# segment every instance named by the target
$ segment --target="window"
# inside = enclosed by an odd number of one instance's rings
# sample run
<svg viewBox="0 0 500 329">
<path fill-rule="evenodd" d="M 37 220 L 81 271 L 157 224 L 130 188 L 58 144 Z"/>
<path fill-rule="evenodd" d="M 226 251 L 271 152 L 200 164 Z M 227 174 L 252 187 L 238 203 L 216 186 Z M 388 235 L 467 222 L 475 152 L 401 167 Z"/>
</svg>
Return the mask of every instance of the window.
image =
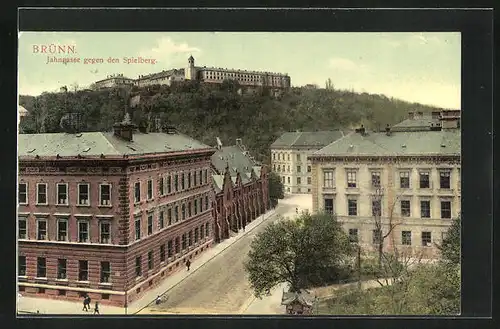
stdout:
<svg viewBox="0 0 500 329">
<path fill-rule="evenodd" d="M 173 209 L 169 208 L 167 210 L 167 217 L 168 225 L 172 225 L 172 210 Z"/>
<path fill-rule="evenodd" d="M 192 246 L 193 242 L 193 231 L 189 231 L 188 236 L 188 246 Z"/>
<path fill-rule="evenodd" d="M 276 160 L 276 153 L 273 153 L 273 160 Z"/>
<path fill-rule="evenodd" d="M 324 171 L 323 174 L 323 186 L 326 188 L 333 188 L 334 186 L 334 171 L 332 170 L 328 170 L 330 171 Z"/>
<path fill-rule="evenodd" d="M 194 214 L 196 215 L 198 211 L 198 201 L 196 198 L 194 201 Z M 228 196 L 229 198 L 229 195 Z"/>
<path fill-rule="evenodd" d="M 102 221 L 99 223 L 100 229 L 100 243 L 106 244 L 110 244 L 111 242 L 110 238 L 111 230 L 111 223 L 106 221 Z"/>
<path fill-rule="evenodd" d="M 430 201 L 426 200 L 420 202 L 421 218 L 430 218 Z"/>
<path fill-rule="evenodd" d="M 59 205 L 67 205 L 68 203 L 68 184 L 64 183 L 59 183 L 55 186 L 57 186 L 57 196 L 56 203 Z"/>
<path fill-rule="evenodd" d="M 161 195 L 165 195 L 165 189 L 164 178 L 162 177 L 160 177 L 159 182 L 159 194 Z"/>
<path fill-rule="evenodd" d="M 441 170 L 440 173 L 440 188 L 443 189 L 449 189 L 450 187 L 450 171 L 448 170 Z"/>
<path fill-rule="evenodd" d="M 332 198 L 325 198 L 324 201 L 324 208 L 325 212 L 329 214 L 333 214 L 334 210 L 334 203 Z"/>
<path fill-rule="evenodd" d="M 40 183 L 38 184 L 37 185 L 37 204 L 48 204 L 47 195 L 47 184 L 45 183 Z"/>
<path fill-rule="evenodd" d="M 349 241 L 353 243 L 357 243 L 359 241 L 358 234 L 358 229 L 354 228 L 355 229 L 349 229 Z"/>
<path fill-rule="evenodd" d="M 187 182 L 188 188 L 191 188 L 191 182 L 192 184 L 191 179 L 191 173 L 188 173 Z"/>
<path fill-rule="evenodd" d="M 380 244 L 382 241 L 382 233 L 380 229 L 376 229 L 372 230 L 372 243 L 375 244 Z"/>
<path fill-rule="evenodd" d="M 181 207 L 182 220 L 185 220 L 186 216 L 186 208 L 185 204 L 182 204 Z"/>
<path fill-rule="evenodd" d="M 282 183 L 285 183 L 285 176 L 282 176 Z"/>
<path fill-rule="evenodd" d="M 203 223 L 200 227 L 200 239 L 203 239 L 204 237 L 204 230 Z"/>
<path fill-rule="evenodd" d="M 441 218 L 444 219 L 450 219 L 451 217 L 451 202 L 449 201 L 441 201 Z"/>
<path fill-rule="evenodd" d="M 109 261 L 101 261 L 100 265 L 101 269 L 100 273 L 101 273 L 100 283 L 109 283 L 110 281 L 111 272 L 110 263 Z"/>
<path fill-rule="evenodd" d="M 28 183 L 19 183 L 18 188 L 19 191 L 18 192 L 19 204 L 26 204 L 28 203 L 27 184 Z"/>
<path fill-rule="evenodd" d="M 192 185 L 197 186 L 197 171 L 194 171 L 193 174 L 194 178 L 193 179 L 194 184 Z"/>
<path fill-rule="evenodd" d="M 18 275 L 21 276 L 26 276 L 26 256 L 19 256 L 18 259 Z"/>
<path fill-rule="evenodd" d="M 290 165 L 288 165 L 287 168 L 287 172 L 291 173 L 289 172 L 291 172 L 290 167 Z"/>
<path fill-rule="evenodd" d="M 273 170 L 276 171 L 276 164 L 273 164 Z"/>
<path fill-rule="evenodd" d="M 181 190 L 184 190 L 185 188 L 185 175 L 183 172 L 181 175 Z"/>
<path fill-rule="evenodd" d="M 58 259 L 57 272 L 57 279 L 63 280 L 67 279 L 67 260 L 65 259 Z"/>
<path fill-rule="evenodd" d="M 38 257 L 37 260 L 37 275 L 35 275 L 39 278 L 46 278 L 46 258 L 42 257 Z"/>
<path fill-rule="evenodd" d="M 355 199 L 349 199 L 348 202 L 348 215 L 351 216 L 357 216 L 357 200 Z"/>
<path fill-rule="evenodd" d="M 153 182 L 151 179 L 147 181 L 147 199 L 149 200 L 153 199 Z"/>
<path fill-rule="evenodd" d="M 167 243 L 167 254 L 169 258 L 173 256 L 173 241 L 171 240 L 170 239 Z"/>
<path fill-rule="evenodd" d="M 205 236 L 208 237 L 209 235 L 209 223 L 206 223 L 205 226 Z"/>
<path fill-rule="evenodd" d="M 79 271 L 78 280 L 81 281 L 88 281 L 88 261 L 84 260 L 80 260 L 79 263 Z"/>
<path fill-rule="evenodd" d="M 357 172 L 353 170 L 349 170 L 348 172 L 347 170 L 347 187 L 350 188 L 356 188 L 357 184 L 357 180 L 356 175 L 357 177 Z"/>
<path fill-rule="evenodd" d="M 402 238 L 402 245 L 411 245 L 411 231 L 402 231 L 401 240 Z"/>
<path fill-rule="evenodd" d="M 381 215 L 381 207 L 382 209 L 381 200 L 376 199 L 378 200 L 372 200 L 372 216 L 376 217 L 380 217 Z"/>
<path fill-rule="evenodd" d="M 164 228 L 164 212 L 165 211 L 161 210 L 159 212 L 159 228 L 160 230 Z"/>
<path fill-rule="evenodd" d="M 89 223 L 86 221 L 79 221 L 78 224 L 78 242 L 88 242 L 89 240 Z"/>
<path fill-rule="evenodd" d="M 430 188 L 429 172 L 421 172 L 419 173 L 420 179 L 420 188 Z"/>
<path fill-rule="evenodd" d="M 174 190 L 176 193 L 179 189 L 179 181 L 178 176 L 176 173 L 174 176 Z"/>
<path fill-rule="evenodd" d="M 148 254 L 148 269 L 151 270 L 152 270 L 154 266 L 153 257 L 153 251 L 149 251 Z"/>
<path fill-rule="evenodd" d="M 408 171 L 404 171 L 399 173 L 400 177 L 400 188 L 409 188 L 410 186 L 410 172 Z"/>
<path fill-rule="evenodd" d="M 27 239 L 27 219 L 24 217 L 19 217 L 18 222 L 18 238 L 21 239 Z"/>
<path fill-rule="evenodd" d="M 290 184 L 291 180 L 290 176 L 289 178 L 288 176 L 287 179 L 288 184 Z"/>
<path fill-rule="evenodd" d="M 301 173 L 301 166 L 297 166 L 297 173 Z"/>
<path fill-rule="evenodd" d="M 207 196 L 205 196 L 205 209 L 208 210 L 209 208 L 209 197 Z"/>
<path fill-rule="evenodd" d="M 411 212 L 410 207 L 410 200 L 401 200 L 401 216 L 405 217 L 409 217 Z"/>
<path fill-rule="evenodd" d="M 99 195 L 100 205 L 108 206 L 111 205 L 111 185 L 109 184 L 101 184 L 100 186 Z"/>
<path fill-rule="evenodd" d="M 187 247 L 187 238 L 186 234 L 183 234 L 182 237 L 182 250 L 185 250 Z"/>
<path fill-rule="evenodd" d="M 78 184 L 78 204 L 81 205 L 89 205 L 89 184 Z"/>
<path fill-rule="evenodd" d="M 142 261 L 141 256 L 137 256 L 136 259 L 135 263 L 135 267 L 136 277 L 140 277 L 142 274 Z"/>
<path fill-rule="evenodd" d="M 47 240 L 47 221 L 44 219 L 39 219 L 41 220 L 37 220 L 37 240 Z"/>
<path fill-rule="evenodd" d="M 171 189 L 171 176 L 169 176 L 171 175 L 167 176 L 167 180 L 166 184 L 167 190 L 167 194 L 170 194 L 172 190 Z"/>
<path fill-rule="evenodd" d="M 375 171 L 371 173 L 371 183 L 373 188 L 377 188 L 381 186 L 381 174 L 379 171 Z"/>
<path fill-rule="evenodd" d="M 309 174 L 312 170 L 310 165 L 308 165 L 307 167 L 307 171 Z"/>
<path fill-rule="evenodd" d="M 141 217 L 136 217 L 135 220 L 135 240 L 139 240 L 141 237 Z"/>
<path fill-rule="evenodd" d="M 175 222 L 178 222 L 179 220 L 179 207 L 177 206 L 175 206 L 174 210 L 175 218 Z"/>
<path fill-rule="evenodd" d="M 422 240 L 422 246 L 425 246 L 430 247 L 432 242 L 432 239 L 431 232 L 427 232 L 423 231 L 421 236 Z"/>
<path fill-rule="evenodd" d="M 311 177 L 307 177 L 307 184 L 310 185 L 311 185 L 312 181 Z"/>
<path fill-rule="evenodd" d="M 301 183 L 301 177 L 297 177 L 297 185 L 300 185 Z"/>
<path fill-rule="evenodd" d="M 205 169 L 204 182 L 206 184 L 208 184 L 208 171 L 209 170 Z"/>
<path fill-rule="evenodd" d="M 199 239 L 199 229 L 197 226 L 194 231 L 194 242 L 197 243 Z"/>
<path fill-rule="evenodd" d="M 296 158 L 299 163 L 301 161 L 301 157 L 300 154 L 298 154 L 297 153 Z"/>
<path fill-rule="evenodd" d="M 68 239 L 68 221 L 65 219 L 59 219 L 57 223 L 57 230 L 58 232 L 57 237 L 58 241 L 67 241 Z"/>
<path fill-rule="evenodd" d="M 134 203 L 137 203 L 141 201 L 141 186 L 140 182 L 136 182 L 134 185 Z"/>
<path fill-rule="evenodd" d="M 199 202 L 199 212 L 201 213 L 203 210 L 203 199 L 204 198 L 200 197 Z"/>
<path fill-rule="evenodd" d="M 202 172 L 203 174 L 202 170 L 199 170 L 199 185 L 200 185 L 204 184 L 202 182 Z"/>
<path fill-rule="evenodd" d="M 147 220 L 148 230 L 148 235 L 151 235 L 153 232 L 153 216 L 152 214 L 148 214 Z"/>
</svg>

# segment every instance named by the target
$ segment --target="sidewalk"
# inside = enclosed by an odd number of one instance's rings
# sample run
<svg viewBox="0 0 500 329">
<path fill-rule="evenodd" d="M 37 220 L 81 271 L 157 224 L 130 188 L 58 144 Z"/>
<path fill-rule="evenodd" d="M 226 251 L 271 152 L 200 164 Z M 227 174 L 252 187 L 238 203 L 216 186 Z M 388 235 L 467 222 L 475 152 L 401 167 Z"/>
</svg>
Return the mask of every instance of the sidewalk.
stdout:
<svg viewBox="0 0 500 329">
<path fill-rule="evenodd" d="M 131 303 L 127 309 L 114 306 L 100 305 L 100 314 L 137 314 L 149 305 L 154 302 L 157 296 L 161 296 L 180 283 L 186 278 L 203 266 L 237 241 L 246 235 L 276 213 L 274 208 L 266 213 L 260 216 L 246 226 L 245 232 L 240 231 L 240 233 L 215 245 L 203 253 L 193 261 L 189 272 L 185 270 L 181 270 L 174 273 L 168 277 L 157 287 L 148 291 L 138 300 Z M 92 315 L 93 312 L 88 312 L 82 311 L 82 302 L 76 302 L 38 298 L 22 296 L 17 298 L 17 311 L 19 315 L 26 314 L 36 314 L 37 310 L 42 314 L 71 314 Z"/>
</svg>

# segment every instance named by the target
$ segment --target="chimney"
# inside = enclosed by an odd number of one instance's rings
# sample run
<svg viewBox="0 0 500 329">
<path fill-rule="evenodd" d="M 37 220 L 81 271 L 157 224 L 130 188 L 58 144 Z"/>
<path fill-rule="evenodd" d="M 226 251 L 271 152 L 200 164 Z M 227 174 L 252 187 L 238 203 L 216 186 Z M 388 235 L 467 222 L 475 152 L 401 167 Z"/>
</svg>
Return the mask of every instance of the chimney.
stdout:
<svg viewBox="0 0 500 329">
<path fill-rule="evenodd" d="M 124 117 L 123 121 L 119 123 L 114 124 L 113 127 L 114 132 L 114 136 L 118 137 L 122 139 L 130 142 L 133 141 L 133 133 L 136 127 L 136 125 L 131 122 L 129 113 L 127 112 Z"/>
<path fill-rule="evenodd" d="M 415 113 L 412 111 L 411 110 L 408 114 L 408 118 L 412 120 L 415 118 Z"/>
</svg>

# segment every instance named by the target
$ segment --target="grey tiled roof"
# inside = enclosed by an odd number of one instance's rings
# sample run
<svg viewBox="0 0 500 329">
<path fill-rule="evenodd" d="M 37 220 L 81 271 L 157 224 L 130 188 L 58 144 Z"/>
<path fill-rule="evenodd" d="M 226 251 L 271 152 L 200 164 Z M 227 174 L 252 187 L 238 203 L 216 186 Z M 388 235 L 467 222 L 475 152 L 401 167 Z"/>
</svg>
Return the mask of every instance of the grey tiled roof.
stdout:
<svg viewBox="0 0 500 329">
<path fill-rule="evenodd" d="M 244 154 L 242 149 L 237 146 L 227 146 L 217 150 L 212 156 L 212 165 L 215 167 L 219 174 L 223 174 L 227 166 L 229 165 L 230 175 L 234 177 L 238 171 L 241 174 L 251 171 L 256 164 L 250 157 L 249 155 Z M 242 175 L 242 179 L 245 177 Z"/>
<path fill-rule="evenodd" d="M 84 156 L 115 155 L 136 155 L 158 153 L 166 153 L 184 151 L 199 149 L 210 149 L 216 151 L 212 147 L 204 144 L 188 136 L 178 133 L 174 134 L 160 133 L 147 133 L 134 132 L 133 141 L 129 142 L 117 137 L 111 132 L 84 132 L 79 134 L 59 133 L 29 134 L 20 134 L 18 137 L 18 156 L 55 156 L 59 154 L 61 156 L 75 156 L 79 154 Z"/>
<path fill-rule="evenodd" d="M 344 136 L 344 133 L 340 130 L 336 130 L 332 131 L 304 132 L 286 132 L 274 142 L 271 146 L 271 148 L 283 148 L 306 147 L 321 148 Z"/>
<path fill-rule="evenodd" d="M 369 132 L 364 136 L 359 133 L 352 133 L 313 153 L 312 156 L 323 155 L 355 156 L 358 155 L 383 156 L 414 155 L 418 156 L 425 155 L 455 155 L 459 156 L 461 153 L 461 133 L 459 129 L 452 130 L 430 131 L 392 132 L 389 136 L 385 133 L 377 132 L 378 133 Z"/>
</svg>

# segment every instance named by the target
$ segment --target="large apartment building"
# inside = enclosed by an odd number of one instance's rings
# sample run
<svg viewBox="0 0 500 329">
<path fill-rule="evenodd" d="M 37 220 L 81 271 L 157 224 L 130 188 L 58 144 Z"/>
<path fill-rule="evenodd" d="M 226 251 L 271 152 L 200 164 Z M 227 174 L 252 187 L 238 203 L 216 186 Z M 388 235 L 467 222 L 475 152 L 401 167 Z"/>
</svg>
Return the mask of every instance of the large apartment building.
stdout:
<svg viewBox="0 0 500 329">
<path fill-rule="evenodd" d="M 281 177 L 284 188 L 284 192 L 288 194 L 301 193 L 311 193 L 312 185 L 312 177 L 311 162 L 307 157 L 322 148 L 328 145 L 334 141 L 344 136 L 342 131 L 339 130 L 335 131 L 303 132 L 287 132 L 281 135 L 271 146 L 271 169 Z"/>
<path fill-rule="evenodd" d="M 384 249 L 389 250 L 397 249 L 415 255 L 432 258 L 436 256 L 438 251 L 435 243 L 441 242 L 453 220 L 460 215 L 461 201 L 460 155 L 461 151 L 460 111 L 443 111 L 438 118 L 436 113 L 428 117 L 411 115 L 409 119 L 394 127 L 387 127 L 385 132 L 370 132 L 361 128 L 334 142 L 309 156 L 312 166 L 312 182 L 313 212 L 322 211 L 335 214 L 348 233 L 352 241 L 357 242 L 367 250 L 376 250 L 380 237 L 375 228 L 375 221 L 382 223 L 382 235 L 390 233 L 384 241 Z"/>
<path fill-rule="evenodd" d="M 153 287 L 182 266 L 187 259 L 197 256 L 211 246 L 213 239 L 211 160 L 214 149 L 178 132 L 172 127 L 161 133 L 138 133 L 127 115 L 124 121 L 114 126 L 114 132 L 19 134 L 18 223 L 18 290 L 24 295 L 76 300 L 86 295 L 103 303 L 125 306 Z"/>
</svg>

